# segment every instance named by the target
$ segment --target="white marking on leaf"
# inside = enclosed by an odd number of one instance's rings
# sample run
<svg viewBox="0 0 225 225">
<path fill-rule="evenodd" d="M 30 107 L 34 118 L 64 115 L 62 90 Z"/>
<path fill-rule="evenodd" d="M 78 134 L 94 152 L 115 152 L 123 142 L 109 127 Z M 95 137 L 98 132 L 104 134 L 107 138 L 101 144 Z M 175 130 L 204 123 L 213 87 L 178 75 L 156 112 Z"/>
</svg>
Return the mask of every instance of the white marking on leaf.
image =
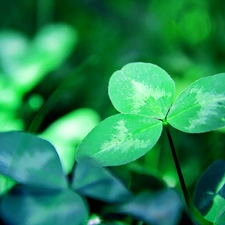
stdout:
<svg viewBox="0 0 225 225">
<path fill-rule="evenodd" d="M 171 93 L 167 93 L 163 90 L 162 90 L 158 87 L 155 88 L 153 87 L 134 80 L 131 81 L 132 87 L 131 94 L 128 98 L 132 100 L 133 106 L 132 113 L 138 113 L 140 112 L 140 108 L 145 105 L 147 100 L 151 97 L 156 101 L 161 98 L 167 95 L 168 99 L 171 95 Z"/>
<path fill-rule="evenodd" d="M 225 100 L 225 96 L 222 94 L 216 94 L 212 92 L 206 92 L 202 91 L 202 88 L 196 88 L 196 87 L 192 89 L 191 88 L 190 93 L 195 93 L 196 95 L 196 99 L 194 103 L 192 103 L 200 106 L 200 110 L 197 113 L 195 119 L 189 119 L 189 123 L 190 125 L 185 129 L 193 129 L 197 126 L 199 125 L 206 124 L 208 119 L 212 116 L 217 115 L 217 107 L 219 107 L 219 105 L 218 103 Z"/>
<path fill-rule="evenodd" d="M 150 145 L 151 141 L 152 140 L 140 140 L 137 138 L 132 138 L 132 133 L 128 132 L 128 130 L 125 126 L 125 122 L 124 120 L 120 120 L 114 128 L 116 130 L 115 134 L 112 135 L 110 140 L 108 141 L 106 141 L 102 144 L 101 149 L 99 153 L 101 153 L 105 151 L 108 151 L 112 149 L 116 151 L 119 150 L 123 153 L 127 151 L 129 149 L 145 148 Z"/>
<path fill-rule="evenodd" d="M 12 153 L 8 151 L 2 151 L 0 155 L 0 167 L 3 171 L 3 173 L 5 172 L 6 174 L 9 166 L 10 166 L 12 158 Z"/>
<path fill-rule="evenodd" d="M 22 161 L 27 163 L 24 165 L 26 166 L 21 166 L 21 170 L 19 170 L 19 176 L 25 178 L 23 179 L 28 179 L 34 172 L 36 173 L 40 173 L 41 169 L 42 169 L 48 165 L 51 160 L 54 160 L 54 155 L 50 152 L 46 151 L 44 154 L 44 158 L 43 155 L 43 153 L 39 151 L 25 151 L 27 152 L 23 152 Z M 37 160 L 37 163 L 34 163 L 35 160 Z M 43 173 L 43 177 L 45 176 Z"/>
<path fill-rule="evenodd" d="M 119 120 L 121 121 L 118 121 L 116 126 L 113 128 L 116 130 L 115 134 L 113 134 L 110 141 L 107 141 L 102 144 L 101 149 L 109 148 L 110 146 L 114 146 L 119 144 L 119 143 L 124 141 L 127 136 L 131 136 L 131 133 L 129 133 L 127 128 L 125 126 L 125 121 L 123 120 Z"/>
</svg>

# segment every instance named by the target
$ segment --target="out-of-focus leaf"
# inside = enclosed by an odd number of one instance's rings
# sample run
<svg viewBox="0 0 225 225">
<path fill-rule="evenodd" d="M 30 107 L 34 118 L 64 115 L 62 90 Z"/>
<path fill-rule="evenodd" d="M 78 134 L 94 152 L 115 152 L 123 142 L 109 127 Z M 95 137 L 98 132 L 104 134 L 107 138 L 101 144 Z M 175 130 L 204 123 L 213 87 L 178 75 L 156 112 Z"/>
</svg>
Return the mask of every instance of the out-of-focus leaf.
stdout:
<svg viewBox="0 0 225 225">
<path fill-rule="evenodd" d="M 75 110 L 60 118 L 51 124 L 44 132 L 40 134 L 40 138 L 41 137 L 51 142 L 55 147 L 59 155 L 65 173 L 70 173 L 74 164 L 75 160 L 76 147 L 79 143 L 99 122 L 100 121 L 99 116 L 94 110 L 86 108 L 80 108 L 82 109 Z"/>
<path fill-rule="evenodd" d="M 14 130 L 12 131 L 19 130 L 17 131 L 22 130 L 23 130 L 23 123 L 21 119 L 17 119 L 14 112 L 12 111 L 7 111 L 9 110 L 3 111 L 4 110 L 0 111 L 0 131 L 2 132 L 7 131 L 9 131 Z"/>
<path fill-rule="evenodd" d="M 61 23 L 57 24 L 53 24 L 47 25 L 40 30 L 35 38 L 33 42 L 33 51 L 42 54 L 42 56 L 46 58 L 46 65 L 49 65 L 49 67 L 55 68 L 59 66 L 65 58 L 67 58 L 69 54 L 70 54 L 74 47 L 77 42 L 78 37 L 76 32 L 73 27 L 69 25 Z"/>
<path fill-rule="evenodd" d="M 221 225 L 225 223 L 225 161 L 223 160 L 217 160 L 212 164 L 208 167 L 199 180 L 196 186 L 194 197 L 194 203 L 196 207 L 205 218 L 206 219 L 216 224 L 220 224 Z"/>
<path fill-rule="evenodd" d="M 121 181 L 120 181 L 107 170 L 100 165 L 92 159 L 87 158 L 80 161 L 75 168 L 73 175 L 72 186 L 76 191 L 82 195 L 108 202 L 122 202 L 126 200 L 131 197 L 131 194 Z"/>
<path fill-rule="evenodd" d="M 133 161 L 142 156 L 146 153 L 155 145 L 159 138 L 161 134 L 162 128 L 162 122 L 145 116 L 136 115 L 132 114 L 119 114 L 110 117 L 103 121 L 98 125 L 86 136 L 77 149 L 76 159 L 79 161 L 85 157 L 91 157 L 97 160 L 101 165 L 106 166 L 112 166 L 121 165 Z"/>
<path fill-rule="evenodd" d="M 121 214 L 126 214 L 130 215 L 135 218 L 144 222 L 154 225 L 177 225 L 181 217 L 182 212 L 183 208 L 183 205 L 179 196 L 174 190 L 170 189 L 166 189 L 158 192 L 154 194 L 147 192 L 142 193 L 135 197 L 130 201 L 120 205 L 116 207 L 115 212 Z"/>
<path fill-rule="evenodd" d="M 221 73 L 213 76 L 202 78 L 198 80 L 193 83 L 177 97 L 168 114 L 167 121 L 174 127 L 184 132 L 193 133 L 200 133 L 209 131 L 217 129 L 225 126 L 225 91 L 224 87 L 225 79 L 225 73 Z"/>
<path fill-rule="evenodd" d="M 66 188 L 65 190 L 59 192 L 47 193 L 36 192 L 28 190 L 17 190 L 5 196 L 2 201 L 0 207 L 0 212 L 3 219 L 6 224 L 17 225 L 60 225 L 64 224 L 71 225 L 78 225 L 85 224 L 88 219 L 88 210 L 84 201 L 79 195 Z"/>
<path fill-rule="evenodd" d="M 0 57 L 1 63 L 3 67 L 7 64 L 8 61 L 13 60 L 25 53 L 27 50 L 29 45 L 29 41 L 28 38 L 21 33 L 11 30 L 2 30 L 0 33 Z"/>
<path fill-rule="evenodd" d="M 48 142 L 31 134 L 27 133 L 19 132 L 13 131 L 15 132 L 4 132 L 0 133 L 0 173 L 15 180 L 16 182 L 29 185 L 55 189 L 61 189 L 67 187 L 67 182 L 61 166 L 59 158 L 54 147 Z"/>
<path fill-rule="evenodd" d="M 173 81 L 169 75 L 165 71 L 159 67 L 153 64 L 147 63 L 131 63 L 126 65 L 120 70 L 115 72 L 110 79 L 109 84 L 109 95 L 112 102 L 115 108 L 122 113 L 129 113 L 143 115 L 153 118 L 164 119 L 168 110 L 172 103 L 174 97 L 175 89 L 175 85 Z"/>
<path fill-rule="evenodd" d="M 4 74 L 0 72 L 0 106 L 1 110 L 9 110 L 12 111 L 18 108 L 20 105 L 22 101 L 22 95 L 20 95 L 12 84 L 9 78 Z M 0 112 L 1 114 L 1 111 Z"/>
<path fill-rule="evenodd" d="M 60 23 L 62 24 L 53 24 L 47 25 L 41 29 L 35 38 L 33 42 L 29 43 L 31 44 L 19 54 L 14 54 L 16 55 L 8 60 L 4 59 L 8 57 L 2 53 L 2 62 L 4 71 L 12 80 L 14 84 L 16 89 L 23 93 L 31 90 L 46 74 L 55 69 L 67 58 L 74 48 L 74 47 L 77 42 L 77 34 L 73 27 L 66 24 Z M 11 43 L 13 44 L 15 40 L 12 37 Z"/>
</svg>

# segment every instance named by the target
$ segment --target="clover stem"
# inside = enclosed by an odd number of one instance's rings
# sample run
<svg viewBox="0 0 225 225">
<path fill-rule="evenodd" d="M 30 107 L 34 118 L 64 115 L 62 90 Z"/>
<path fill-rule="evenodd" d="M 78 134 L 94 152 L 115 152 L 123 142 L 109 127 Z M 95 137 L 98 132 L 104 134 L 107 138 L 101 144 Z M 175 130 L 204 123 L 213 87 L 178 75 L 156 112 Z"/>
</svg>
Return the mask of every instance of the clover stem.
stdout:
<svg viewBox="0 0 225 225">
<path fill-rule="evenodd" d="M 175 164 L 179 179 L 183 193 L 187 208 L 190 213 L 190 207 L 191 209 L 190 205 L 188 193 L 187 189 L 182 172 L 180 166 L 175 149 L 173 141 L 170 133 L 169 126 L 167 125 L 163 126 L 165 127 L 166 131 L 170 146 L 173 158 Z"/>
</svg>

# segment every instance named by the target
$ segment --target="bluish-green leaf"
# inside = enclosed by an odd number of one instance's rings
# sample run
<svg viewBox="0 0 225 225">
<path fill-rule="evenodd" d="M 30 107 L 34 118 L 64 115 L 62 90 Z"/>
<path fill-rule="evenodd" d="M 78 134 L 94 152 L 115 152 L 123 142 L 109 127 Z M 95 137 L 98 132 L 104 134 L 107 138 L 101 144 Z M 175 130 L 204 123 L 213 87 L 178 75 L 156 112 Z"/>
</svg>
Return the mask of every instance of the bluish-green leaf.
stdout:
<svg viewBox="0 0 225 225">
<path fill-rule="evenodd" d="M 91 158 L 85 158 L 78 163 L 74 170 L 72 184 L 72 188 L 76 190 L 79 194 L 107 202 L 111 202 L 115 203 L 122 202 L 126 200 L 132 196 L 131 194 L 121 181 L 114 176 L 105 168 L 104 168 Z"/>
<path fill-rule="evenodd" d="M 43 187 L 50 188 L 59 189 L 67 187 L 66 179 L 64 174 L 62 168 L 59 158 L 54 147 L 48 142 L 31 134 L 27 133 L 19 132 L 4 132 L 0 134 L 0 173 L 11 178 L 19 183 L 30 185 Z"/>
<path fill-rule="evenodd" d="M 172 126 L 184 132 L 193 133 L 198 133 L 205 132 L 217 129 L 225 126 L 225 90 L 224 86 L 225 82 L 225 73 L 214 75 L 214 76 L 202 78 L 198 80 L 193 83 L 185 90 L 178 96 L 170 110 L 167 120 Z"/>
<path fill-rule="evenodd" d="M 115 72 L 112 76 L 109 83 L 109 95 L 112 102 L 115 108 L 119 111 L 123 113 L 130 113 L 143 115 L 155 118 L 164 119 L 168 110 L 172 103 L 174 97 L 175 87 L 174 83 L 170 76 L 162 69 L 154 64 L 146 63 L 130 63 L 125 66 L 120 70 Z"/>
<path fill-rule="evenodd" d="M 206 219 L 216 224 L 221 224 L 219 225 L 225 224 L 220 221 L 225 219 L 225 214 L 225 161 L 223 160 L 218 160 L 208 167 L 199 180 L 196 186 L 194 197 L 194 203 L 196 207 L 205 218 Z"/>
<path fill-rule="evenodd" d="M 180 220 L 183 208 L 183 205 L 179 196 L 174 190 L 170 189 L 165 189 L 154 194 L 148 192 L 144 192 L 136 196 L 129 201 L 123 204 L 119 205 L 115 207 L 115 212 L 118 212 L 120 214 L 127 214 L 131 216 L 148 224 L 157 225 L 177 225 Z"/>
<path fill-rule="evenodd" d="M 92 157 L 98 161 L 101 165 L 106 166 L 112 166 L 125 164 L 137 159 L 142 156 L 146 153 L 155 145 L 159 138 L 161 134 L 162 128 L 162 122 L 158 120 L 152 119 L 148 117 L 138 115 L 130 114 L 120 114 L 110 117 L 103 121 L 92 130 L 81 143 L 78 147 L 77 152 L 76 158 L 79 162 L 83 158 L 88 156 Z"/>
<path fill-rule="evenodd" d="M 88 217 L 88 210 L 85 203 L 81 197 L 77 194 L 68 189 L 63 190 L 65 191 L 55 192 L 43 193 L 39 191 L 38 192 L 27 190 L 16 190 L 9 194 L 4 197 L 1 203 L 0 208 L 1 217 L 6 224 L 15 225 L 60 225 L 64 224 L 69 225 L 77 225 L 86 224 Z"/>
</svg>

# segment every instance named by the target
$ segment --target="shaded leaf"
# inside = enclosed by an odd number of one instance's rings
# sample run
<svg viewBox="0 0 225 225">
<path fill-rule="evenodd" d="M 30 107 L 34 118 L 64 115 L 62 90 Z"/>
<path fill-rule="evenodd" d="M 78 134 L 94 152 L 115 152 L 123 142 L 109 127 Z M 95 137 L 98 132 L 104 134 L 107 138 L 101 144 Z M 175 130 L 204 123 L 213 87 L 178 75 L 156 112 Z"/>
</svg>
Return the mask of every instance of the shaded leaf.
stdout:
<svg viewBox="0 0 225 225">
<path fill-rule="evenodd" d="M 121 202 L 131 197 L 131 194 L 125 186 L 114 176 L 107 169 L 100 166 L 97 162 L 89 158 L 81 160 L 81 162 L 77 164 L 74 171 L 72 183 L 72 188 L 82 195 L 101 200 L 107 202 Z"/>
<path fill-rule="evenodd" d="M 199 79 L 193 83 L 185 90 L 178 96 L 170 110 L 168 115 L 167 120 L 172 126 L 184 132 L 193 133 L 198 133 L 205 132 L 217 129 L 225 126 L 225 91 L 224 87 L 225 79 L 225 73 Z"/>
<path fill-rule="evenodd" d="M 45 193 L 37 192 L 30 190 L 16 190 L 9 194 L 4 197 L 1 203 L 0 208 L 0 212 L 3 219 L 7 224 L 16 225 L 60 225 L 64 224 L 71 225 L 79 225 L 84 224 L 88 219 L 88 211 L 85 203 L 81 197 L 77 194 L 68 189 L 63 190 L 65 191 L 57 192 Z"/>
<path fill-rule="evenodd" d="M 2 132 L 0 135 L 0 173 L 11 178 L 17 182 L 24 184 L 31 185 L 39 186 L 49 188 L 63 188 L 67 187 L 67 183 L 62 168 L 59 158 L 54 147 L 48 142 L 31 134 L 22 132 Z"/>
<path fill-rule="evenodd" d="M 115 72 L 112 76 L 109 82 L 109 96 L 115 108 L 119 111 L 123 113 L 129 113 L 138 114 L 160 119 L 164 119 L 168 110 L 172 103 L 174 96 L 175 89 L 175 85 L 173 81 L 169 75 L 165 71 L 159 67 L 153 64 L 147 63 L 130 63 L 125 66 L 120 70 Z"/>
<path fill-rule="evenodd" d="M 93 158 L 97 160 L 101 165 L 106 166 L 112 166 L 121 165 L 135 160 L 143 155 L 151 149 L 155 145 L 159 138 L 161 134 L 162 128 L 162 121 L 152 119 L 144 116 L 129 114 L 119 114 L 110 117 L 103 121 L 92 130 L 84 139 L 78 147 L 77 150 L 76 158 L 78 162 L 83 158 L 88 156 Z"/>
<path fill-rule="evenodd" d="M 126 214 L 130 215 L 135 218 L 144 222 L 154 225 L 177 225 L 180 219 L 182 213 L 183 205 L 179 196 L 174 190 L 170 189 L 165 190 L 161 191 L 154 194 L 147 192 L 142 193 L 138 195 L 128 202 L 120 205 L 115 208 L 115 212 L 122 214 Z"/>
<path fill-rule="evenodd" d="M 212 164 L 208 167 L 199 180 L 196 186 L 194 197 L 194 202 L 195 206 L 205 218 L 206 219 L 216 224 L 220 224 L 222 225 L 221 220 L 223 221 L 225 217 L 225 161 L 223 160 L 217 160 Z"/>
</svg>

